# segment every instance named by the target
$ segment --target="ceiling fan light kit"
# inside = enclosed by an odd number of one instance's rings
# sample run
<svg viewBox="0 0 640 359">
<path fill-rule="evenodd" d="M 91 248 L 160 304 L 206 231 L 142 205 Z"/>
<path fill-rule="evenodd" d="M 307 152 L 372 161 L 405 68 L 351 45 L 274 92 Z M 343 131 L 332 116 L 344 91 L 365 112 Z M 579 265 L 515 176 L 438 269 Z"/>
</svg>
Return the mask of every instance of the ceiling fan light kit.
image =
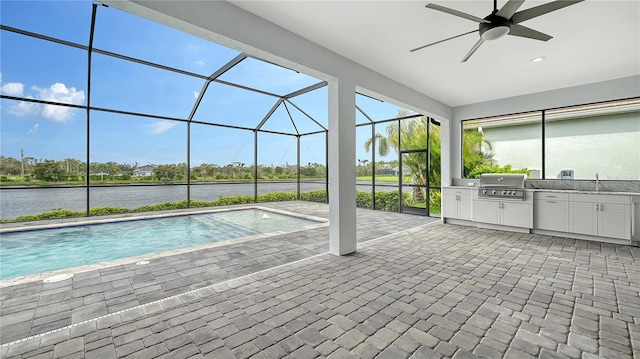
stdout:
<svg viewBox="0 0 640 359">
<path fill-rule="evenodd" d="M 483 32 L 481 29 L 481 38 L 488 41 L 496 40 L 503 37 L 509 33 L 510 31 L 510 27 L 506 25 L 502 25 L 504 26 L 488 27 Z"/>
<path fill-rule="evenodd" d="M 492 13 L 484 18 L 480 18 L 463 12 L 432 3 L 426 5 L 426 7 L 434 10 L 443 12 L 478 23 L 478 30 L 471 31 L 429 44 L 410 50 L 412 52 L 475 32 L 479 33 L 480 37 L 471 49 L 461 61 L 466 62 L 481 45 L 486 41 L 491 41 L 499 39 L 507 35 L 522 37 L 542 41 L 548 41 L 553 37 L 543 33 L 519 24 L 519 23 L 551 12 L 583 1 L 585 0 L 558 0 L 531 8 L 518 12 L 517 11 L 525 0 L 508 0 L 501 9 L 497 10 L 497 0 L 494 0 L 494 9 Z"/>
</svg>

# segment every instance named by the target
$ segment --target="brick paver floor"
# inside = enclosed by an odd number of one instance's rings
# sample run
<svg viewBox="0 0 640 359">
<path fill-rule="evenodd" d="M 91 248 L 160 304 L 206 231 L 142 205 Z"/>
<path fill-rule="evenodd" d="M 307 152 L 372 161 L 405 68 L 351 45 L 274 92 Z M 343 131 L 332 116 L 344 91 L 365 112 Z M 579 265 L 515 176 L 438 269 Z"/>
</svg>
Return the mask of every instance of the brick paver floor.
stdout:
<svg viewBox="0 0 640 359">
<path fill-rule="evenodd" d="M 56 283 L 36 282 L 1 288 L 0 356 L 34 358 L 203 358 L 519 358 L 640 358 L 640 248 L 442 224 L 422 217 L 358 209 L 358 251 L 353 255 L 338 257 L 327 254 L 327 227 L 151 260 L 148 266 L 125 265 L 76 274 L 72 279 Z M 326 218 L 328 213 L 325 205 L 298 202 L 267 205 Z"/>
</svg>

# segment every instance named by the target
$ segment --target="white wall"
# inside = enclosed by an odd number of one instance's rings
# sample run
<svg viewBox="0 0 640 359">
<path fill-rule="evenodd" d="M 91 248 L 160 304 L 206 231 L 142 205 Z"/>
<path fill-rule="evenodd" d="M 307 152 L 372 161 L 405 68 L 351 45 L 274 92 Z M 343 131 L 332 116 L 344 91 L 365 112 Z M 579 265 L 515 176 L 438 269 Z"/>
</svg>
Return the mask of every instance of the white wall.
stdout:
<svg viewBox="0 0 640 359">
<path fill-rule="evenodd" d="M 575 179 L 594 179 L 597 172 L 602 180 L 640 180 L 640 111 L 548 122 L 545 126 L 546 170 L 547 179 L 556 179 L 562 169 L 573 169 Z M 500 166 L 509 164 L 515 169 L 524 168 L 541 170 L 542 158 L 541 122 L 509 126 L 483 127 L 484 136 L 492 145 L 493 160 Z"/>
</svg>

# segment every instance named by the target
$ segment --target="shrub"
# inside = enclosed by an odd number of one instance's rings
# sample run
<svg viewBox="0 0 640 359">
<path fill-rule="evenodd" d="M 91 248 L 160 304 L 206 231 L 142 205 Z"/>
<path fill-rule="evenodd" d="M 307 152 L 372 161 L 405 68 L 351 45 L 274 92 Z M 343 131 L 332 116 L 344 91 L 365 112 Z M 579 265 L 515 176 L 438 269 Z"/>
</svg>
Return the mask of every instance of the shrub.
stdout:
<svg viewBox="0 0 640 359">
<path fill-rule="evenodd" d="M 1 177 L 0 175 L 0 182 L 8 182 L 9 180 L 7 176 L 2 175 Z"/>
<path fill-rule="evenodd" d="M 81 217 L 85 215 L 85 212 L 81 211 L 64 210 L 60 208 L 56 208 L 49 212 L 46 212 L 35 215 L 20 216 L 13 220 L 2 220 L 3 223 L 13 222 L 34 221 L 38 220 L 57 219 L 77 217 Z"/>
<path fill-rule="evenodd" d="M 362 208 L 367 208 L 372 209 L 373 207 L 372 193 L 370 192 L 360 191 L 356 191 L 356 206 Z"/>
<path fill-rule="evenodd" d="M 186 200 L 182 201 L 176 202 L 169 202 L 152 205 L 149 205 L 136 208 L 133 212 L 138 212 L 157 211 L 164 210 L 183 209 L 188 208 Z"/>
<path fill-rule="evenodd" d="M 511 165 L 506 165 L 502 167 L 495 165 L 487 165 L 483 165 L 477 166 L 470 171 L 467 178 L 480 178 L 480 175 L 484 173 L 524 173 L 528 177 L 530 172 L 527 168 L 517 169 L 512 169 Z"/>
<path fill-rule="evenodd" d="M 240 196 L 226 197 L 220 196 L 217 200 L 213 202 L 212 206 L 222 206 L 238 204 L 244 204 L 253 203 L 254 201 L 254 197 L 252 196 Z"/>
<path fill-rule="evenodd" d="M 127 213 L 131 212 L 131 210 L 127 208 L 115 207 L 99 207 L 97 208 L 91 208 L 90 211 L 90 215 L 94 216 L 95 215 L 103 215 L 118 214 Z"/>
<path fill-rule="evenodd" d="M 441 205 L 441 191 L 437 191 L 433 190 L 435 191 L 430 191 L 429 198 L 429 202 L 430 206 L 436 206 L 440 207 Z"/>
<path fill-rule="evenodd" d="M 300 199 L 306 201 L 324 203 L 328 202 L 327 201 L 327 191 L 325 190 L 312 190 L 314 191 L 302 192 L 300 195 Z"/>
<path fill-rule="evenodd" d="M 289 201 L 293 201 L 297 199 L 297 195 L 296 192 L 269 192 L 271 193 L 262 194 L 258 195 L 257 202 L 270 202 Z"/>
</svg>

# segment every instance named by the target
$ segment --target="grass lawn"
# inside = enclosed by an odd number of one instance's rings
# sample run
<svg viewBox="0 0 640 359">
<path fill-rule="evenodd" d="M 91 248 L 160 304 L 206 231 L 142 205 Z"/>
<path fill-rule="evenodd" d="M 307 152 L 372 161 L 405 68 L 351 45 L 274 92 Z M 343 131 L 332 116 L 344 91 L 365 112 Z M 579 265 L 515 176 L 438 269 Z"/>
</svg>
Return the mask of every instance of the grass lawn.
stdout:
<svg viewBox="0 0 640 359">
<path fill-rule="evenodd" d="M 376 176 L 376 182 L 390 182 L 397 183 L 398 181 L 398 176 Z M 371 182 L 372 180 L 372 176 L 357 176 L 356 179 L 358 181 Z M 411 182 L 411 176 L 404 176 L 402 181 L 406 183 Z"/>
</svg>

